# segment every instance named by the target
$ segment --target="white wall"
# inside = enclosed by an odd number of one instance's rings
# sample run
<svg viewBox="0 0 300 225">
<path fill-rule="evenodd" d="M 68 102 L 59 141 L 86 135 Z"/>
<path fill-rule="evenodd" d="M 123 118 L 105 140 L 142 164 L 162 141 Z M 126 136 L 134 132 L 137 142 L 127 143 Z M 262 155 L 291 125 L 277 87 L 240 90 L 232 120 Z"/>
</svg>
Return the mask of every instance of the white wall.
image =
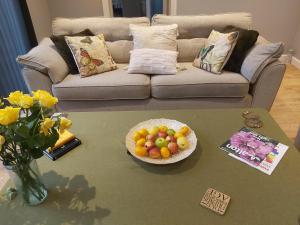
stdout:
<svg viewBox="0 0 300 225">
<path fill-rule="evenodd" d="M 297 30 L 296 36 L 295 36 L 293 48 L 295 49 L 295 57 L 300 60 L 300 23 L 299 26 Z"/>
<path fill-rule="evenodd" d="M 102 0 L 27 0 L 27 4 L 38 41 L 41 41 L 43 37 L 48 37 L 52 34 L 51 29 L 52 20 L 57 17 L 68 17 L 66 18 L 82 17 L 103 16 Z"/>
<path fill-rule="evenodd" d="M 300 20 L 300 0 L 284 0 L 286 1 L 278 0 L 178 0 L 177 11 L 177 15 L 192 14 L 207 14 L 211 13 L 234 12 L 238 12 L 243 11 L 252 13 L 253 19 L 253 28 L 258 30 L 261 35 L 272 41 L 283 41 L 286 45 L 286 49 L 293 47 L 297 28 Z"/>
<path fill-rule="evenodd" d="M 53 19 L 56 17 L 65 17 L 69 18 L 84 17 L 103 16 L 102 4 L 102 0 L 48 0 L 49 9 L 51 14 L 51 18 Z"/>
<path fill-rule="evenodd" d="M 43 37 L 45 37 L 50 36 L 51 32 L 51 18 L 47 0 L 27 0 L 27 3 L 30 14 L 37 38 L 38 41 L 41 41 Z"/>
</svg>

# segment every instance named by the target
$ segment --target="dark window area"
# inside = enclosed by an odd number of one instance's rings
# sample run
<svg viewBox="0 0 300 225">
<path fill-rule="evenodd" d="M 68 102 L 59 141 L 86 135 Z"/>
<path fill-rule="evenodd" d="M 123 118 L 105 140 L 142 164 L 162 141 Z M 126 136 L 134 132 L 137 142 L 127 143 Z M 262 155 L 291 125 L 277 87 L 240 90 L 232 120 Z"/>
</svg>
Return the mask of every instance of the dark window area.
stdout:
<svg viewBox="0 0 300 225">
<path fill-rule="evenodd" d="M 144 16 L 151 17 L 155 14 L 159 14 L 163 13 L 163 0 L 112 0 L 113 14 L 114 17 L 139 17 Z"/>
</svg>

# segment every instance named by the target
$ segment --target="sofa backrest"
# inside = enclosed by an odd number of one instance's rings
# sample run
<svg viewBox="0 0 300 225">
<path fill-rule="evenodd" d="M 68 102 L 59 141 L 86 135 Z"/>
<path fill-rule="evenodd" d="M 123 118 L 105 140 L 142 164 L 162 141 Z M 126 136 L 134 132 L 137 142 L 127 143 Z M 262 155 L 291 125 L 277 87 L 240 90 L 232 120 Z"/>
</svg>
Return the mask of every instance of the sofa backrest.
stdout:
<svg viewBox="0 0 300 225">
<path fill-rule="evenodd" d="M 129 18 L 120 18 L 90 17 L 84 18 L 57 18 L 53 21 L 52 26 L 52 31 L 53 35 L 65 35 L 79 32 L 83 30 L 88 28 L 95 34 L 103 33 L 109 50 L 113 58 L 116 63 L 128 63 L 129 61 L 130 55 L 129 51 L 133 48 L 132 37 L 129 33 L 129 24 L 134 24 L 144 26 L 150 26 L 150 22 L 149 18 L 145 17 Z"/>
<path fill-rule="evenodd" d="M 150 22 L 149 18 L 145 17 L 129 18 L 117 18 L 119 17 L 114 18 L 94 17 L 88 17 L 84 18 L 73 18 L 75 19 L 67 18 L 57 18 L 53 21 L 52 26 L 52 31 L 53 35 L 62 35 L 76 33 L 81 31 L 85 29 L 89 29 L 95 34 L 103 33 L 106 41 L 128 40 L 132 40 L 132 38 L 129 34 L 129 24 L 135 24 L 145 26 L 149 26 Z"/>
<path fill-rule="evenodd" d="M 159 25 L 174 24 L 178 24 L 179 35 L 177 39 L 207 38 L 213 29 L 220 31 L 222 31 L 226 26 L 230 25 L 241 28 L 248 29 L 251 27 L 252 22 L 251 13 L 224 13 L 226 14 L 203 15 L 181 16 L 176 16 L 156 15 L 152 17 L 152 21 L 151 25 Z"/>
<path fill-rule="evenodd" d="M 205 40 L 213 29 L 217 30 L 221 32 L 226 26 L 231 25 L 242 28 L 247 29 L 251 28 L 252 22 L 251 14 L 247 13 L 227 13 L 223 14 L 207 15 L 183 16 L 176 16 L 156 15 L 152 17 L 152 25 L 157 25 L 178 24 L 179 34 L 177 42 L 179 51 L 178 60 L 180 62 L 189 62 L 193 61 L 200 49 L 205 44 Z M 52 31 L 53 35 L 64 35 L 76 33 L 88 28 L 95 34 L 103 33 L 110 52 L 116 63 L 129 63 L 130 54 L 129 52 L 133 47 L 132 38 L 129 31 L 129 24 L 135 24 L 143 26 L 150 26 L 150 19 L 146 17 L 128 18 L 115 18 L 93 17 L 87 17 L 85 18 L 56 18 L 52 24 Z"/>
<path fill-rule="evenodd" d="M 206 40 L 213 29 L 217 30 L 221 32 L 223 31 L 225 27 L 230 25 L 242 28 L 247 29 L 251 28 L 252 22 L 251 14 L 247 13 L 224 13 L 226 14 L 203 15 L 181 16 L 176 16 L 156 15 L 152 17 L 152 21 L 151 25 L 157 25 L 178 24 L 178 28 L 179 34 L 177 38 L 178 52 L 179 50 L 178 61 L 181 62 L 190 62 L 194 60 L 200 49 L 204 45 Z"/>
</svg>

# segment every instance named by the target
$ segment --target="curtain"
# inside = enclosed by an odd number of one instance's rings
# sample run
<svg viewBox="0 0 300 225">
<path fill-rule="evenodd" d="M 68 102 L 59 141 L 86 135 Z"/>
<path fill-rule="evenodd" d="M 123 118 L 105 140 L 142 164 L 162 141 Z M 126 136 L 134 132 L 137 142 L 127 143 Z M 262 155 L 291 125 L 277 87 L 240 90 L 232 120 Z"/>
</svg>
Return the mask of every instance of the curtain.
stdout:
<svg viewBox="0 0 300 225">
<path fill-rule="evenodd" d="M 16 90 L 20 90 L 24 92 L 29 92 L 24 81 L 21 74 L 21 66 L 16 63 L 16 57 L 21 54 L 25 54 L 30 48 L 30 44 L 20 5 L 20 0 L 0 0 L 0 55 L 0 95 L 5 98 L 9 92 Z"/>
</svg>

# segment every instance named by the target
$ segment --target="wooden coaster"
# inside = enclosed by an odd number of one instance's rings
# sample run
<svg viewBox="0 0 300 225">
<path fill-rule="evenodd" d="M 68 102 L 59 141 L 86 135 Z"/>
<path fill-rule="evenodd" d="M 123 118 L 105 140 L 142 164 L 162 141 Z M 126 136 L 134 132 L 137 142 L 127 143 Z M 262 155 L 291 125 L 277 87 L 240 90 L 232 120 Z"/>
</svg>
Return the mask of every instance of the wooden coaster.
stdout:
<svg viewBox="0 0 300 225">
<path fill-rule="evenodd" d="M 211 188 L 208 188 L 202 199 L 200 204 L 205 207 L 221 215 L 224 215 L 230 200 L 230 196 Z"/>
</svg>

